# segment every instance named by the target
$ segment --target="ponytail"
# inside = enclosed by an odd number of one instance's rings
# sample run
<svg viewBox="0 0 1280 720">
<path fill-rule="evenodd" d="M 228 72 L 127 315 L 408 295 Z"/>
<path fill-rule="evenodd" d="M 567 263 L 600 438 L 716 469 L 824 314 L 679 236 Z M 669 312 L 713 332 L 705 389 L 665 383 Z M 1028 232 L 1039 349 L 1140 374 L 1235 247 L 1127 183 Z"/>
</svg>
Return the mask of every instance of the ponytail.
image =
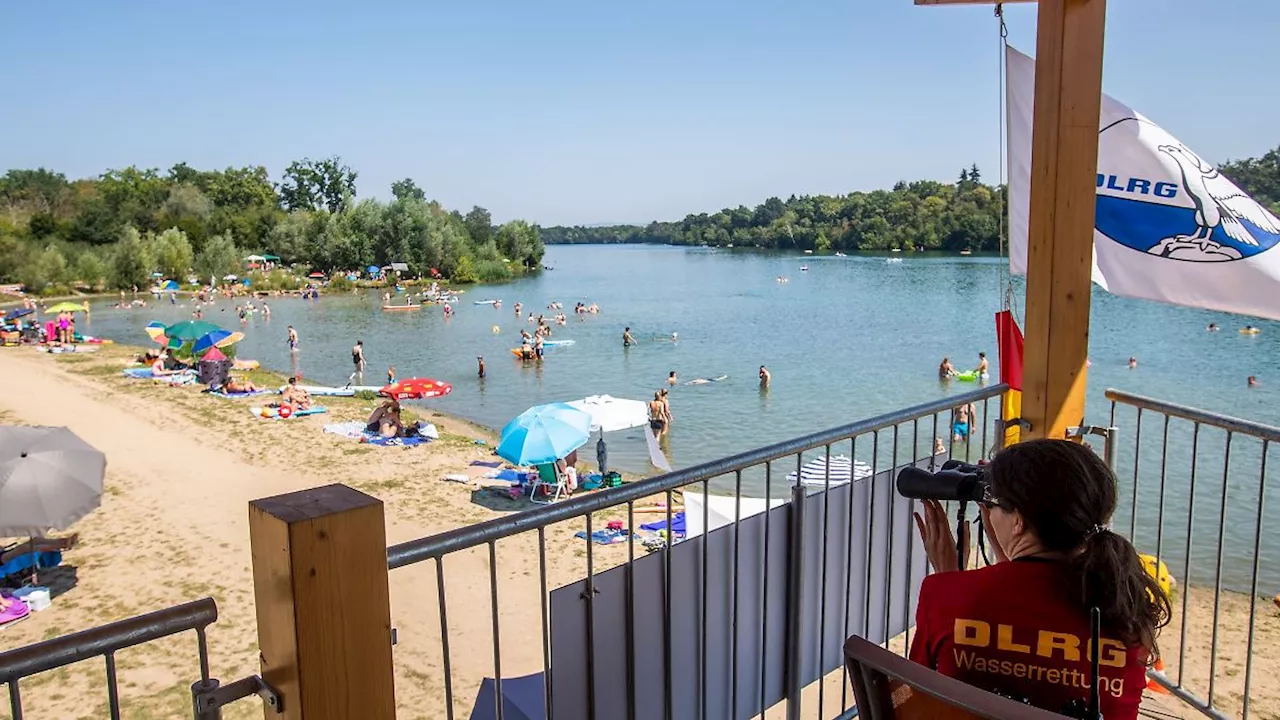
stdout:
<svg viewBox="0 0 1280 720">
<path fill-rule="evenodd" d="M 1147 662 L 1152 664 L 1158 656 L 1156 635 L 1159 628 L 1167 624 L 1171 615 L 1171 603 L 1157 582 L 1145 569 L 1134 546 L 1125 538 L 1105 528 L 1097 527 L 1086 536 L 1080 551 L 1074 554 L 1070 561 L 1080 581 L 1081 601 L 1086 608 L 1099 607 L 1102 626 L 1128 646 L 1138 645 L 1148 651 Z"/>
</svg>

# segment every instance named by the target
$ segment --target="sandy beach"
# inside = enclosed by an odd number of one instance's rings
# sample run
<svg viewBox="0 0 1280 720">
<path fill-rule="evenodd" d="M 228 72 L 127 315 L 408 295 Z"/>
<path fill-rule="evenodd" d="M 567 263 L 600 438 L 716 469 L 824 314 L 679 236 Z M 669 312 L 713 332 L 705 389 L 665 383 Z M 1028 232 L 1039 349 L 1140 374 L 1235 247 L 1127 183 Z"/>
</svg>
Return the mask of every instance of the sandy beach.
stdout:
<svg viewBox="0 0 1280 720">
<path fill-rule="evenodd" d="M 123 378 L 119 371 L 131 354 L 128 348 L 105 346 L 100 352 L 54 356 L 23 348 L 0 349 L 0 370 L 15 390 L 0 397 L 0 421 L 10 424 L 65 425 L 108 455 L 108 470 L 102 507 L 75 525 L 81 541 L 63 560 L 76 569 L 76 584 L 45 611 L 0 632 L 0 649 L 7 649 L 208 595 L 218 602 L 220 617 L 209 633 L 212 674 L 226 682 L 258 671 L 246 506 L 252 499 L 335 482 L 346 483 L 386 502 L 389 543 L 399 542 L 495 517 L 523 506 L 482 489 L 484 468 L 469 463 L 491 458 L 492 433 L 468 423 L 426 412 L 442 433 L 441 440 L 419 448 L 375 447 L 320 432 L 325 423 L 364 418 L 373 401 L 326 399 L 329 414 L 281 422 L 261 420 L 246 410 L 254 401 L 212 399 L 197 390 Z M 400 718 L 443 717 L 444 695 L 434 565 L 424 564 L 391 572 L 392 619 L 400 637 L 395 653 Z M 446 559 L 454 707 L 462 717 L 469 711 L 480 677 L 493 674 L 487 548 Z M 497 544 L 503 676 L 514 676 L 542 670 L 537 534 L 515 537 Z M 198 675 L 193 634 L 124 651 L 118 657 L 122 700 L 129 718 L 189 717 L 189 685 Z M 101 662 L 95 660 L 32 678 L 21 685 L 26 708 L 31 717 L 87 718 L 104 716 L 106 699 Z M 1226 711 L 1240 712 L 1249 598 L 1229 594 L 1222 602 L 1215 696 Z M 1251 712 L 1259 717 L 1280 717 L 1280 610 L 1268 599 L 1258 600 Z M 1213 593 L 1191 589 L 1184 681 L 1201 695 L 1207 689 Z M 572 536 L 582 522 L 551 527 L 546 534 L 548 585 L 554 588 L 581 577 L 586 545 Z M 625 546 L 595 548 L 598 569 L 626 560 Z M 261 705 L 254 699 L 226 709 L 227 718 L 260 717 Z M 1179 630 L 1175 624 L 1160 639 L 1165 658 L 1177 658 Z M 467 473 L 471 484 L 441 481 L 446 473 Z"/>
</svg>

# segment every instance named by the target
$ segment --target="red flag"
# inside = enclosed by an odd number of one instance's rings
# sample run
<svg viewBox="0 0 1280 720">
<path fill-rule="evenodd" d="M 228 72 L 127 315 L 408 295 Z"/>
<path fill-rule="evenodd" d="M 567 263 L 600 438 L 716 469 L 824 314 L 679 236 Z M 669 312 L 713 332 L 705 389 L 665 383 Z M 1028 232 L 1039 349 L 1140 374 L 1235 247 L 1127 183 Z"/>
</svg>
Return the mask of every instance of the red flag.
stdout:
<svg viewBox="0 0 1280 720">
<path fill-rule="evenodd" d="M 1023 380 L 1023 361 L 1024 341 L 1023 336 L 1012 314 L 1008 309 L 996 313 L 996 327 L 999 356 L 999 369 L 1000 381 L 1014 390 L 1021 391 Z"/>
</svg>

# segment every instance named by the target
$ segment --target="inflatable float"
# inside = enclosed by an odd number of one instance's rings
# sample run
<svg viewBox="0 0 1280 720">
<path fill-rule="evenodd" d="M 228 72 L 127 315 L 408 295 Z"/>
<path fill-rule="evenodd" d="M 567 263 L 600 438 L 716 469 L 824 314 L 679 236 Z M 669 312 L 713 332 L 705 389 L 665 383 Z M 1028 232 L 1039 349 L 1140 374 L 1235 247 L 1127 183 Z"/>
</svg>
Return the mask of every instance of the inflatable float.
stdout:
<svg viewBox="0 0 1280 720">
<path fill-rule="evenodd" d="M 975 371 L 966 371 L 964 372 L 958 372 L 953 375 L 954 379 L 965 382 L 972 382 L 978 380 L 981 375 Z"/>
<path fill-rule="evenodd" d="M 352 397 L 358 392 L 362 392 L 366 391 L 376 393 L 381 390 L 381 386 L 354 386 L 338 387 L 299 385 L 297 387 L 314 396 L 345 397 Z M 279 391 L 283 392 L 287 386 L 282 386 Z"/>
<path fill-rule="evenodd" d="M 543 343 L 544 347 L 565 347 L 574 345 L 576 341 L 569 339 L 564 340 L 545 340 Z"/>
<path fill-rule="evenodd" d="M 525 359 L 524 355 L 521 348 L 511 348 L 510 351 L 514 356 L 521 359 Z M 530 353 L 529 358 L 533 358 L 535 355 L 532 350 L 532 348 L 530 345 Z"/>
<path fill-rule="evenodd" d="M 1260 333 L 1260 329 L 1255 327 L 1249 327 L 1241 328 L 1239 331 L 1240 334 L 1249 335 L 1257 335 Z"/>
<path fill-rule="evenodd" d="M 233 370 L 242 371 L 250 371 L 259 369 L 260 365 L 259 361 L 253 360 L 242 360 L 238 359 L 233 361 Z"/>
<path fill-rule="evenodd" d="M 493 305 L 501 301 L 499 300 L 495 300 L 489 299 L 491 300 L 483 300 L 473 301 L 473 304 L 478 305 Z"/>
<path fill-rule="evenodd" d="M 278 408 L 268 407 L 252 407 L 248 409 L 252 414 L 265 419 L 275 419 L 279 420 L 324 413 L 326 412 L 326 408 L 319 406 L 309 408 L 304 410 L 292 411 L 288 406 L 283 406 Z"/>
<path fill-rule="evenodd" d="M 394 311 L 417 310 L 421 309 L 424 305 L 384 305 L 380 307 L 384 311 Z"/>
</svg>

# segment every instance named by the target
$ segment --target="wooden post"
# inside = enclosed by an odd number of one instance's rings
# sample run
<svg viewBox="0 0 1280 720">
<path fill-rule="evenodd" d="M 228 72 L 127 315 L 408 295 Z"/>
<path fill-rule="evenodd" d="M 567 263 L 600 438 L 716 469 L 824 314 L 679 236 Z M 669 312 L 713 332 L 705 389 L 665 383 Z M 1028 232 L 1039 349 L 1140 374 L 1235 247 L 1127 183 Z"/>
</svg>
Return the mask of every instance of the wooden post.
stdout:
<svg viewBox="0 0 1280 720">
<path fill-rule="evenodd" d="M 1105 0 L 1039 0 L 1033 125 L 1022 415 L 1031 425 L 1030 438 L 1064 437 L 1067 426 L 1083 424 L 1086 382 L 1099 124 L 1101 105 Z"/>
<path fill-rule="evenodd" d="M 1099 126 L 1106 0 L 1039 0 L 1033 125 L 1022 404 L 1021 417 L 1031 424 L 1028 438 L 1063 437 L 1067 427 L 1083 424 L 1085 397 Z M 945 5 L 998 4 L 998 0 L 915 0 L 916 5 Z"/>
<path fill-rule="evenodd" d="M 285 720 L 394 720 L 395 709 L 384 507 L 379 500 L 340 484 L 335 484 L 250 502 L 250 532 L 262 678 L 281 693 Z"/>
</svg>

